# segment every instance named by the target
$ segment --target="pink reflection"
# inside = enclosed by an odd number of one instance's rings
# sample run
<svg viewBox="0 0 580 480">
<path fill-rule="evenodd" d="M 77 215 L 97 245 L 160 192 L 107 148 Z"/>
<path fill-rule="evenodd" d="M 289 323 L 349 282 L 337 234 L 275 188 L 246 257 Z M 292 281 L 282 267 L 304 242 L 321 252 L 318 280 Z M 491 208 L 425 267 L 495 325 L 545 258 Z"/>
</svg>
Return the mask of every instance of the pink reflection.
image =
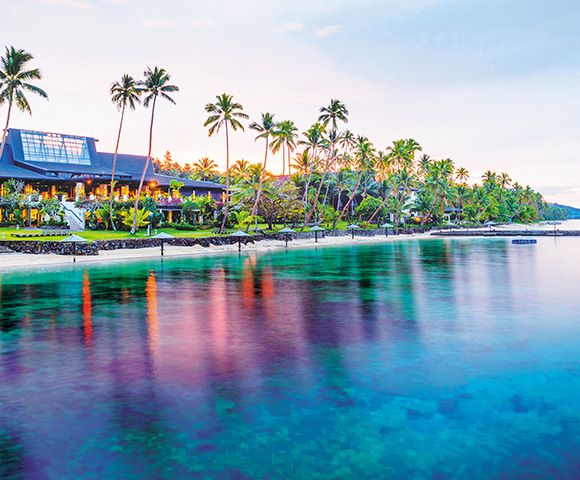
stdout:
<svg viewBox="0 0 580 480">
<path fill-rule="evenodd" d="M 156 278 L 154 272 L 151 271 L 146 283 L 147 319 L 149 342 L 149 347 L 154 359 L 155 366 L 158 364 L 159 358 L 159 335 L 157 294 Z"/>
<path fill-rule="evenodd" d="M 228 322 L 227 315 L 227 295 L 225 277 L 225 273 L 223 268 L 215 268 L 212 273 L 212 277 L 210 285 L 210 293 L 211 327 L 215 350 L 215 356 L 220 370 L 226 370 L 228 366 L 227 349 Z"/>
</svg>

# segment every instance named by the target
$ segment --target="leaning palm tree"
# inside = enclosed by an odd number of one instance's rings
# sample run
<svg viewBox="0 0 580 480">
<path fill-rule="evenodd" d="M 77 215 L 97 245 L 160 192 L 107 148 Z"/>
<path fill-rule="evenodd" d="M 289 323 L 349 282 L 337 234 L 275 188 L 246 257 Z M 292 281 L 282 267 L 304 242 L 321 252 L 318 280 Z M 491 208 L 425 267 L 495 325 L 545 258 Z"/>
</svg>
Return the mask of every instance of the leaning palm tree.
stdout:
<svg viewBox="0 0 580 480">
<path fill-rule="evenodd" d="M 373 169 L 375 160 L 375 150 L 371 142 L 365 136 L 359 136 L 357 139 L 357 145 L 355 148 L 356 161 L 359 172 L 356 185 L 353 189 L 347 202 L 344 206 L 339 216 L 335 220 L 333 226 L 334 227 L 339 224 L 352 202 L 358 190 L 362 179 L 365 174 Z"/>
<path fill-rule="evenodd" d="M 27 82 L 34 80 L 39 80 L 43 77 L 38 69 L 26 70 L 26 64 L 34 58 L 31 54 L 21 49 L 17 50 L 13 47 L 6 47 L 6 54 L 0 58 L 0 106 L 8 101 L 8 109 L 6 122 L 2 137 L 2 143 L 0 147 L 0 159 L 5 146 L 5 141 L 9 126 L 12 107 L 14 102 L 21 111 L 32 114 L 30 106 L 28 101 L 24 95 L 23 91 L 27 91 L 48 99 L 47 92 Z"/>
<path fill-rule="evenodd" d="M 264 178 L 264 174 L 266 171 L 267 158 L 269 149 L 271 146 L 269 143 L 269 138 L 277 125 L 273 119 L 275 115 L 267 112 L 262 114 L 261 123 L 254 122 L 250 124 L 250 128 L 260 133 L 256 136 L 255 141 L 261 138 L 265 138 L 266 142 L 265 155 L 258 189 L 253 207 L 250 216 L 255 217 L 257 225 L 257 218 L 256 213 L 262 191 L 262 187 Z M 247 228 L 248 230 L 250 225 L 248 221 Z"/>
<path fill-rule="evenodd" d="M 248 115 L 242 112 L 243 106 L 238 103 L 232 102 L 232 96 L 225 93 L 216 97 L 218 101 L 214 104 L 210 103 L 205 106 L 205 110 L 210 114 L 203 126 L 209 126 L 208 135 L 211 136 L 219 131 L 222 126 L 225 126 L 226 146 L 226 194 L 224 216 L 220 230 L 220 234 L 224 231 L 228 213 L 229 201 L 229 140 L 228 125 L 235 131 L 239 128 L 244 132 L 244 128 L 237 118 L 247 119 Z"/>
<path fill-rule="evenodd" d="M 110 203 L 109 207 L 112 229 L 116 230 L 113 218 L 114 214 L 113 209 L 113 196 L 115 169 L 124 117 L 126 106 L 134 111 L 136 104 L 140 103 L 139 95 L 140 91 L 135 80 L 130 75 L 124 74 L 119 82 L 114 82 L 110 88 L 111 101 L 121 110 L 121 115 L 115 151 L 113 160 L 110 189 Z"/>
<path fill-rule="evenodd" d="M 149 145 L 148 154 L 141 177 L 137 193 L 135 198 L 133 222 L 131 230 L 131 234 L 135 234 L 137 227 L 138 204 L 142 189 L 145 176 L 151 157 L 153 129 L 156 101 L 159 96 L 173 104 L 176 102 L 168 95 L 168 93 L 180 91 L 177 86 L 168 84 L 170 80 L 170 76 L 165 69 L 156 67 L 152 69 L 148 67 L 144 74 L 145 80 L 140 83 L 139 91 L 146 95 L 143 103 L 145 107 L 152 106 L 149 134 Z"/>
</svg>

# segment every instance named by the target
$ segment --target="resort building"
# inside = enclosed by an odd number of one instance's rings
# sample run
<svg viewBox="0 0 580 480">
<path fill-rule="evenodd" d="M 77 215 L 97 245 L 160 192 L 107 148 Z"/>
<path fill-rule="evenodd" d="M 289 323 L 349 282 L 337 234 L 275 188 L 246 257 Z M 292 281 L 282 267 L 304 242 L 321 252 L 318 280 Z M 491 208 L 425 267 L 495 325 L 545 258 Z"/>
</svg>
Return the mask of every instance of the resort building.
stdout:
<svg viewBox="0 0 580 480">
<path fill-rule="evenodd" d="M 87 198 L 101 197 L 109 194 L 114 154 L 98 152 L 96 147 L 97 139 L 89 137 L 15 129 L 11 128 L 7 133 L 6 144 L 0 162 L 0 184 L 12 178 L 24 181 L 28 192 L 35 190 L 45 197 L 59 196 L 64 200 L 73 200 L 84 194 Z M 180 191 L 181 195 L 210 195 L 216 200 L 221 201 L 224 190 L 223 186 L 217 183 L 191 180 L 156 174 L 151 161 L 146 172 L 143 193 L 158 198 L 163 194 L 170 193 L 170 181 L 175 180 L 183 184 Z M 136 193 L 147 157 L 135 155 L 118 154 L 115 169 L 115 189 L 113 193 L 119 200 L 127 200 Z"/>
</svg>

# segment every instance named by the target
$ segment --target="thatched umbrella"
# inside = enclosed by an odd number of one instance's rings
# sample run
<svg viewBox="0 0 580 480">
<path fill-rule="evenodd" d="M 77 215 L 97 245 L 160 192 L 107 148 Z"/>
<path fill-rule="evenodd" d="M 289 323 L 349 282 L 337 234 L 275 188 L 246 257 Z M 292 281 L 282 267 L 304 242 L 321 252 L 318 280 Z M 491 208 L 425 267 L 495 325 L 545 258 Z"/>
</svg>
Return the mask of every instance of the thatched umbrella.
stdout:
<svg viewBox="0 0 580 480">
<path fill-rule="evenodd" d="M 239 251 L 241 251 L 241 242 L 242 238 L 251 236 L 249 234 L 240 230 L 237 231 L 229 235 L 230 237 L 234 237 L 238 239 L 238 243 Z"/>
<path fill-rule="evenodd" d="M 554 227 L 554 237 L 556 234 L 556 226 L 561 224 L 561 222 L 557 221 L 551 221 L 546 223 L 549 225 L 553 225 Z"/>
<path fill-rule="evenodd" d="M 73 247 L 73 262 L 76 262 L 76 244 L 79 243 L 83 243 L 88 241 L 88 240 L 75 234 L 73 234 L 60 240 L 59 242 L 64 243 L 72 243 Z"/>
<path fill-rule="evenodd" d="M 317 243 L 317 238 L 318 232 L 321 232 L 326 231 L 325 229 L 317 225 L 307 230 L 315 232 L 315 243 Z"/>
<path fill-rule="evenodd" d="M 160 245 L 161 247 L 161 256 L 165 255 L 164 254 L 164 240 L 168 239 L 172 239 L 176 237 L 171 235 L 164 232 L 162 232 L 150 238 L 154 238 L 162 240 L 161 241 Z"/>
<path fill-rule="evenodd" d="M 488 221 L 484 223 L 485 226 L 489 226 L 490 231 L 492 231 L 492 227 L 498 224 L 492 221 Z"/>
<path fill-rule="evenodd" d="M 394 226 L 394 225 L 389 223 L 385 223 L 381 225 L 380 224 L 380 228 L 385 228 L 385 236 L 388 237 L 388 228 L 393 228 Z"/>
<path fill-rule="evenodd" d="M 290 228 L 286 227 L 277 232 L 280 233 L 284 233 L 285 235 L 285 244 L 286 248 L 288 246 L 288 242 L 289 234 L 294 233 L 296 233 L 296 231 Z"/>
<path fill-rule="evenodd" d="M 350 230 L 352 235 L 352 239 L 354 239 L 355 233 L 354 235 L 355 230 L 357 230 L 361 228 L 360 226 L 355 224 L 351 224 L 346 227 L 346 230 Z"/>
</svg>

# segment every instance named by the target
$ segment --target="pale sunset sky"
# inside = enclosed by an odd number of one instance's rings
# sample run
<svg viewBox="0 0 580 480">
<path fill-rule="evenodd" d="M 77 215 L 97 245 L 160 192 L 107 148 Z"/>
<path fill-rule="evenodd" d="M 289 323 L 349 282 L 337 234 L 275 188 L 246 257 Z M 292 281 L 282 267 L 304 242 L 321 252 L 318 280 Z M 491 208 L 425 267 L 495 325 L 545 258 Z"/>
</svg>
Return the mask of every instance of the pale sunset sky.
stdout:
<svg viewBox="0 0 580 480">
<path fill-rule="evenodd" d="M 398 138 L 414 138 L 433 159 L 450 158 L 470 171 L 470 182 L 478 182 L 485 170 L 509 173 L 513 180 L 542 192 L 547 200 L 580 207 L 580 3 L 576 0 L 364 0 L 222 1 L 170 0 L 1 0 L 3 25 L 0 34 L 2 45 L 25 49 L 35 56 L 32 65 L 40 68 L 44 77 L 38 84 L 49 93 L 50 102 L 30 96 L 34 116 L 18 113 L 12 116 L 11 127 L 96 137 L 99 151 L 114 151 L 119 114 L 109 99 L 109 85 L 126 72 L 140 78 L 147 66 L 165 68 L 181 91 L 172 95 L 178 105 L 160 102 L 156 114 L 153 154 L 159 158 L 169 149 L 175 161 L 186 164 L 208 155 L 225 169 L 225 140 L 222 133 L 209 138 L 203 124 L 207 116 L 203 106 L 222 93 L 232 94 L 252 120 L 258 120 L 261 112 L 273 112 L 276 120 L 292 119 L 302 132 L 315 122 L 321 106 L 338 97 L 350 111 L 348 129 L 367 136 L 381 151 Z M 147 154 L 149 111 L 141 107 L 127 115 L 120 149 L 121 153 Z M 263 140 L 254 143 L 255 132 L 248 130 L 231 135 L 231 162 L 243 158 L 254 163 L 263 159 Z M 279 153 L 270 160 L 270 170 L 280 174 L 283 159 Z M 1 107 L 0 116 L 2 123 L 7 107 Z"/>
</svg>

